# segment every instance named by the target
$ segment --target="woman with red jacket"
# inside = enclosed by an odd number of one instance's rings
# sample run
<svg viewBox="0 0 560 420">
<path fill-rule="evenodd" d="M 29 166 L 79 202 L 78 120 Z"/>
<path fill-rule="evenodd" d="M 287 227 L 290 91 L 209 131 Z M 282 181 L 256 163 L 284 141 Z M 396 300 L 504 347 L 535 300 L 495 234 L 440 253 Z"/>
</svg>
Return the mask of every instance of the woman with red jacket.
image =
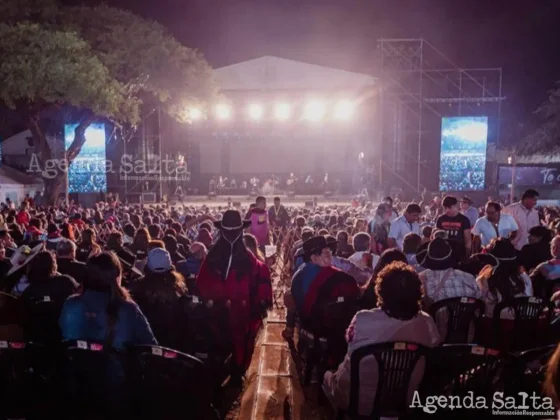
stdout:
<svg viewBox="0 0 560 420">
<path fill-rule="evenodd" d="M 250 364 L 257 332 L 262 324 L 262 320 L 272 303 L 272 291 L 270 273 L 266 265 L 258 260 L 246 247 L 243 240 L 243 231 L 250 225 L 250 221 L 243 221 L 240 212 L 233 210 L 229 210 L 224 213 L 222 221 L 214 223 L 221 233 L 217 242 L 210 250 L 200 269 L 196 282 L 199 296 L 211 305 L 226 308 L 229 337 L 233 350 L 235 369 L 233 373 L 236 379 L 240 379 Z"/>
</svg>

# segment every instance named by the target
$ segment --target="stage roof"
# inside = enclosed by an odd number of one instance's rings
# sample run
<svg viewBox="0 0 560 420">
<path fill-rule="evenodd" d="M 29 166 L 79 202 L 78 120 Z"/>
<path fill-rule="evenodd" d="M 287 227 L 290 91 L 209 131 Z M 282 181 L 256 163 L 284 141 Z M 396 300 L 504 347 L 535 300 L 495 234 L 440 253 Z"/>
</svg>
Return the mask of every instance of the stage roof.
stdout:
<svg viewBox="0 0 560 420">
<path fill-rule="evenodd" d="M 375 85 L 378 79 L 368 75 L 301 62 L 270 56 L 264 56 L 255 59 L 216 69 L 215 72 L 223 90 L 227 91 L 236 90 L 329 90 L 360 89 Z"/>
</svg>

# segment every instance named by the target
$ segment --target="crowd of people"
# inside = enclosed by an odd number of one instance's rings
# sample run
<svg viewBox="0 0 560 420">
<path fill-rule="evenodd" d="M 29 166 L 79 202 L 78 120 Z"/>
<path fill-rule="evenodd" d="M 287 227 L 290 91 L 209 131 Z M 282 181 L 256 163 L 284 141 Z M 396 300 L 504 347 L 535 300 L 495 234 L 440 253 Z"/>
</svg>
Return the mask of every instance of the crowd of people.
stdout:
<svg viewBox="0 0 560 420">
<path fill-rule="evenodd" d="M 265 197 L 258 197 L 250 207 L 240 209 L 200 206 L 181 207 L 124 205 L 117 200 L 87 208 L 76 205 L 54 207 L 35 206 L 26 200 L 19 209 L 2 206 L 0 222 L 0 288 L 23 304 L 24 312 L 33 313 L 33 305 L 46 299 L 58 305 L 57 317 L 51 321 L 30 316 L 4 318 L 0 307 L 0 340 L 24 340 L 50 344 L 66 340 L 98 341 L 109 347 L 124 349 L 132 345 L 160 345 L 195 355 L 197 350 L 186 331 L 190 329 L 186 302 L 194 296 L 216 312 L 215 336 L 232 350 L 231 381 L 240 383 L 249 365 L 259 329 L 273 301 L 272 279 L 277 275 L 290 286 L 283 297 L 288 311 L 283 337 L 289 342 L 310 332 L 317 337 L 330 337 L 341 346 L 329 357 L 329 369 L 318 379 L 326 395 L 336 407 L 346 408 L 350 405 L 351 357 L 359 349 L 370 344 L 403 341 L 434 348 L 446 341 L 446 331 L 429 312 L 431 306 L 448 298 L 479 299 L 483 304 L 483 321 L 477 338 L 489 346 L 507 346 L 506 342 L 496 342 L 493 329 L 495 317 L 511 320 L 515 315 L 507 307 L 497 315 L 495 309 L 517 297 L 534 297 L 543 302 L 559 302 L 560 233 L 559 212 L 552 208 L 537 208 L 538 191 L 527 190 L 519 202 L 505 207 L 494 201 L 477 208 L 468 197 L 437 197 L 431 202 L 402 206 L 388 197 L 379 204 L 368 203 L 307 208 L 283 205 L 278 196 L 269 208 Z M 343 299 L 355 308 L 341 332 L 329 320 L 326 307 Z M 373 403 L 378 372 L 372 365 L 369 379 L 360 383 L 360 414 L 367 414 Z M 555 314 L 549 313 L 552 324 L 543 326 L 542 342 L 526 342 L 528 347 L 557 342 L 560 336 Z M 549 390 L 558 390 L 558 352 L 549 367 Z M 410 389 L 418 388 L 423 375 L 415 371 Z"/>
<path fill-rule="evenodd" d="M 442 154 L 440 162 L 440 191 L 483 191 L 485 186 L 486 153 L 481 154 Z"/>
</svg>

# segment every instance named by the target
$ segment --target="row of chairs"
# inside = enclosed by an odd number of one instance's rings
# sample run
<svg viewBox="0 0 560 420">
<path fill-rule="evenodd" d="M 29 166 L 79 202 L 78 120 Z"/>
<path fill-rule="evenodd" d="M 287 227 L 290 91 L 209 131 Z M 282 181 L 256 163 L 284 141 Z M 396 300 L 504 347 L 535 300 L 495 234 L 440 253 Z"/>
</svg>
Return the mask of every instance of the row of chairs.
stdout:
<svg viewBox="0 0 560 420">
<path fill-rule="evenodd" d="M 421 408 L 410 408 L 410 389 L 412 374 L 419 363 L 425 363 L 423 378 L 418 389 L 420 400 L 424 401 L 427 396 L 465 397 L 471 392 L 476 396 L 482 396 L 487 401 L 491 402 L 495 392 L 502 392 L 507 396 L 515 396 L 521 391 L 531 394 L 542 395 L 542 386 L 546 364 L 557 345 L 550 345 L 517 354 L 503 353 L 498 350 L 470 344 L 449 344 L 433 349 L 429 349 L 419 344 L 398 342 L 375 344 L 362 347 L 353 352 L 350 361 L 351 366 L 349 407 L 337 411 L 337 419 L 341 420 L 345 418 L 358 419 L 364 418 L 377 419 L 384 417 L 405 418 L 422 418 L 426 415 Z M 371 410 L 366 413 L 360 412 L 360 380 L 366 377 L 362 370 L 368 365 L 363 363 L 366 358 L 373 358 L 377 366 L 378 375 L 375 396 Z M 430 418 L 460 418 L 461 414 L 486 418 L 491 416 L 491 405 L 477 412 L 470 410 L 465 411 L 440 408 L 437 413 L 430 413 Z"/>
<path fill-rule="evenodd" d="M 217 415 L 212 406 L 213 389 L 210 376 L 203 362 L 193 356 L 159 346 L 135 346 L 125 352 L 105 348 L 103 343 L 79 340 L 65 342 L 56 350 L 29 343 L 0 341 L 0 418 L 42 419 L 54 416 L 65 419 L 91 419 L 95 418 L 110 419 L 136 418 L 143 419 L 186 419 L 190 418 L 216 419 Z"/>
</svg>

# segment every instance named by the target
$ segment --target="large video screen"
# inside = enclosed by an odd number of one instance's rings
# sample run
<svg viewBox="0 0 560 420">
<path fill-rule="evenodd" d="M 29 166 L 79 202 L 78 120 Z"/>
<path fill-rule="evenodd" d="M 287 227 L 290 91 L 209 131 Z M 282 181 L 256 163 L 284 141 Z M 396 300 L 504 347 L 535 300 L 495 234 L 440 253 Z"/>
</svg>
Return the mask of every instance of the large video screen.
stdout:
<svg viewBox="0 0 560 420">
<path fill-rule="evenodd" d="M 107 188 L 106 165 L 106 139 L 105 124 L 99 123 L 92 124 L 86 129 L 85 136 L 86 140 L 79 154 L 70 165 L 68 170 L 69 184 L 69 193 L 83 193 L 106 192 Z M 67 151 L 74 139 L 76 124 L 65 124 L 65 148 Z"/>
<path fill-rule="evenodd" d="M 488 122 L 488 117 L 446 117 L 442 118 L 441 141 L 440 170 L 440 191 L 480 191 L 485 189 L 485 174 L 487 154 Z"/>
</svg>

